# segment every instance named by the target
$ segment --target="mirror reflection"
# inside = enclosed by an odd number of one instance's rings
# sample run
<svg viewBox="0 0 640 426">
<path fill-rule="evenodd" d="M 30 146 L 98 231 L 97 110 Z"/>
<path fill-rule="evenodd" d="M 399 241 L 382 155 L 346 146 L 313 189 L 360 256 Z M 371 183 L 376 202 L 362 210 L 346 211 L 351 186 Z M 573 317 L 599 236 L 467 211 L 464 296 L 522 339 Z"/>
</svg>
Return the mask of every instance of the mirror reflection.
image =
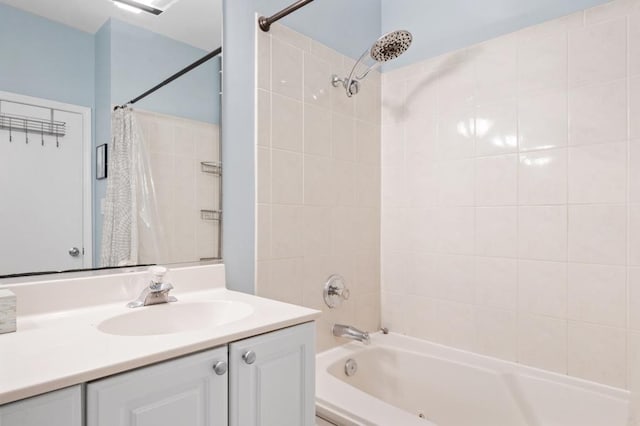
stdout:
<svg viewBox="0 0 640 426">
<path fill-rule="evenodd" d="M 138 101 L 130 105 L 130 101 L 221 46 L 221 0 L 141 0 L 138 8 L 115 0 L 60 0 L 0 0 L 0 94 L 0 276 L 143 264 L 189 262 L 220 258 L 220 199 L 220 56 L 215 57 Z"/>
</svg>

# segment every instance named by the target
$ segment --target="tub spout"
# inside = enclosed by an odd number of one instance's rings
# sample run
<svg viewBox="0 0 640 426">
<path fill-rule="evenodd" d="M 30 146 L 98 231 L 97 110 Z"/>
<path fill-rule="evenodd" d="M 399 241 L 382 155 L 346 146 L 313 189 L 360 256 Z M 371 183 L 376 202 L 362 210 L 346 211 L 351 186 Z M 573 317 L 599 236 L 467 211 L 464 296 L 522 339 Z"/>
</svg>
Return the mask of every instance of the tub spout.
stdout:
<svg viewBox="0 0 640 426">
<path fill-rule="evenodd" d="M 366 345 L 370 344 L 370 337 L 368 332 L 362 331 L 354 327 L 346 325 L 339 324 L 335 324 L 332 328 L 332 332 L 334 336 L 339 337 L 355 340 L 362 342 Z"/>
</svg>

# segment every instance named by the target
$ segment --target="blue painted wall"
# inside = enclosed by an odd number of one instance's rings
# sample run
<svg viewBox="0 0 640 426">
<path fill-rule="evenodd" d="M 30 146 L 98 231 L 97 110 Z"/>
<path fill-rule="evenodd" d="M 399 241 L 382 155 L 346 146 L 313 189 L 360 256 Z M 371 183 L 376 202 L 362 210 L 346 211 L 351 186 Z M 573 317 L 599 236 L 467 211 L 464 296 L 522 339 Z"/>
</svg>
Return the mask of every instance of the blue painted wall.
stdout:
<svg viewBox="0 0 640 426">
<path fill-rule="evenodd" d="M 62 25 L 38 16 L 5 5 L 0 3 L 0 90 L 89 107 L 94 106 L 94 42 L 93 35 Z"/>
<path fill-rule="evenodd" d="M 223 85 L 222 108 L 222 162 L 224 166 L 223 191 L 222 253 L 226 268 L 226 279 L 228 288 L 254 294 L 255 264 L 255 157 L 254 134 L 255 129 L 254 96 L 255 87 L 254 76 L 254 24 L 255 0 L 248 1 L 224 0 L 223 5 Z"/>
<path fill-rule="evenodd" d="M 95 81 L 94 136 L 92 144 L 92 178 L 95 174 L 95 146 L 110 142 L 111 128 L 111 22 L 107 21 L 95 35 L 95 64 L 96 68 Z M 98 268 L 101 249 L 103 217 L 101 211 L 101 201 L 106 195 L 106 180 L 97 180 L 93 177 L 93 232 L 94 238 L 93 257 L 94 265 Z"/>
<path fill-rule="evenodd" d="M 111 43 L 111 103 L 122 104 L 141 94 L 168 77 L 209 53 L 159 34 L 151 32 L 115 19 L 110 19 Z M 136 104 L 140 109 L 212 123 L 219 123 L 220 107 L 218 94 L 220 90 L 219 81 L 220 59 L 213 59 L 183 76 Z"/>
<path fill-rule="evenodd" d="M 434 1 L 416 0 L 381 0 L 382 33 L 398 29 L 407 29 L 414 34 L 414 42 L 410 49 L 401 57 L 385 65 L 384 71 L 400 67 L 502 35 L 536 24 L 600 4 L 605 3 L 610 0 L 485 0 L 481 1 L 459 0 Z"/>
</svg>

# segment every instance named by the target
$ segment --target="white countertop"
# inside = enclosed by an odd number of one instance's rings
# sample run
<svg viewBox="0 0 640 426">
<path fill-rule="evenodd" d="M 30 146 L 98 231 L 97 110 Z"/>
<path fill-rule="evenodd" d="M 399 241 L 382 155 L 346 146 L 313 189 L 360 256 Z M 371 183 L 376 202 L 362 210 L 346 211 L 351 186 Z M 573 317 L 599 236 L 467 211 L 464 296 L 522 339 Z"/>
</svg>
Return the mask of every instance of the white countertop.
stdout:
<svg viewBox="0 0 640 426">
<path fill-rule="evenodd" d="M 39 312 L 30 306 L 24 309 L 30 315 L 20 315 L 21 292 L 18 287 L 10 288 L 18 294 L 18 332 L 0 335 L 0 405 L 28 397 L 100 378 L 172 358 L 221 345 L 255 335 L 314 320 L 320 315 L 318 311 L 219 288 L 180 292 L 178 282 L 173 282 L 176 289 L 171 293 L 181 302 L 218 300 L 243 302 L 253 307 L 253 313 L 237 321 L 213 327 L 172 334 L 145 336 L 123 336 L 106 334 L 97 329 L 97 325 L 104 320 L 120 314 L 131 312 L 125 305 L 128 295 L 116 303 L 100 304 L 63 310 Z M 35 293 L 32 288 L 22 292 L 26 300 L 29 293 Z M 151 306 L 135 309 L 155 309 Z M 211 266 L 220 270 L 221 265 Z"/>
</svg>

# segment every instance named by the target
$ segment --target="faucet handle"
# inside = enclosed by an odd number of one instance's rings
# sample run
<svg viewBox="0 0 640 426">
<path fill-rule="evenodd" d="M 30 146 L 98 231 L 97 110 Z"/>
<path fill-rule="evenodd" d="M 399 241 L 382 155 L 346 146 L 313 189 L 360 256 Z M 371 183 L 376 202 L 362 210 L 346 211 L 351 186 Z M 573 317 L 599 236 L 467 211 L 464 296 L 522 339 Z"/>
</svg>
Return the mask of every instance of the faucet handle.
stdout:
<svg viewBox="0 0 640 426">
<path fill-rule="evenodd" d="M 350 290 L 346 286 L 344 279 L 341 275 L 335 274 L 330 276 L 324 286 L 324 290 L 323 294 L 325 303 L 331 308 L 335 308 L 340 306 L 343 300 L 348 300 L 350 296 Z"/>
<path fill-rule="evenodd" d="M 154 265 L 156 266 L 151 266 L 148 270 L 148 271 L 151 276 L 151 281 L 154 283 L 161 284 L 163 281 L 166 274 L 168 270 L 167 268 L 159 265 Z"/>
</svg>

